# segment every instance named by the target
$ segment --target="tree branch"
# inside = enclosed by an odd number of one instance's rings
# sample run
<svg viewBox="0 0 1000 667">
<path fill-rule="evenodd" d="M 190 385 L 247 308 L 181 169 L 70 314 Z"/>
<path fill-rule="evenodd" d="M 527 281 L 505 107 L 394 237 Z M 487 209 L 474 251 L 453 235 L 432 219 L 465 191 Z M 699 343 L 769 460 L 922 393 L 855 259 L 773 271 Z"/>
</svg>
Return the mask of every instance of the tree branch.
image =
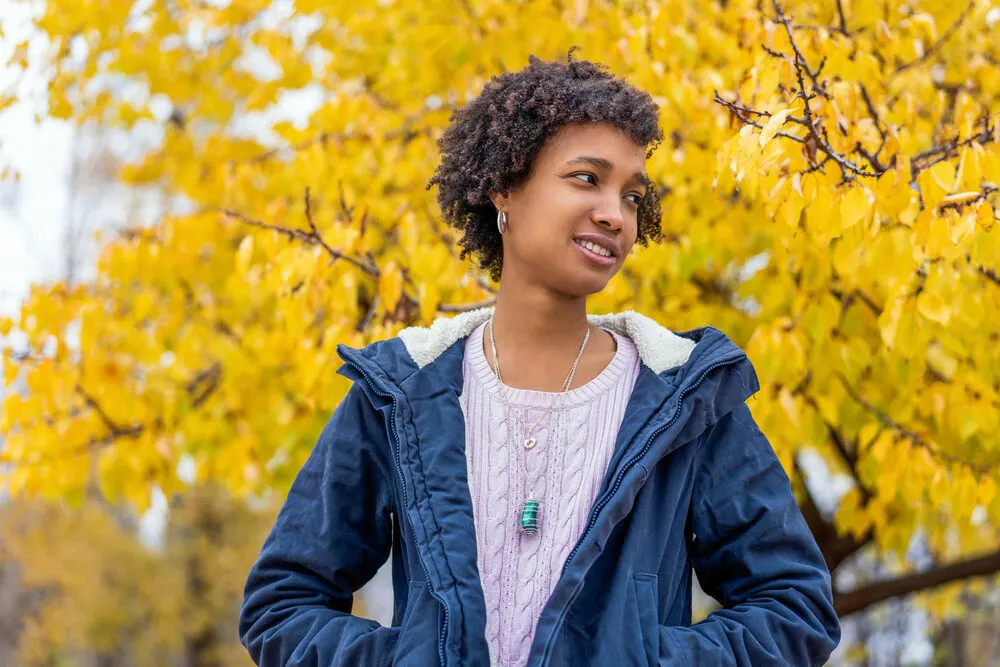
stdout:
<svg viewBox="0 0 1000 667">
<path fill-rule="evenodd" d="M 793 464 L 799 478 L 803 480 L 805 501 L 800 504 L 800 509 L 823 555 L 826 564 L 829 571 L 833 572 L 849 557 L 871 542 L 874 536 L 873 531 L 870 527 L 860 539 L 856 539 L 851 535 L 847 534 L 843 535 L 839 534 L 834 524 L 823 516 L 815 502 L 805 483 L 805 476 L 797 460 L 793 460 Z"/>
<path fill-rule="evenodd" d="M 118 440 L 124 438 L 135 439 L 149 428 L 148 424 L 136 424 L 126 427 L 117 424 L 98 403 L 95 399 L 86 392 L 78 383 L 75 390 L 83 397 L 86 404 L 96 412 L 109 432 L 101 437 L 91 437 L 85 442 L 62 451 L 49 454 L 37 454 L 21 459 L 12 459 L 0 453 L 0 462 L 8 463 L 15 466 L 34 465 L 41 465 L 98 451 L 113 444 Z M 185 384 L 185 389 L 192 397 L 192 407 L 199 407 L 218 389 L 222 368 L 220 362 L 214 362 L 212 365 L 202 370 Z M 163 426 L 158 416 L 154 423 L 158 428 Z"/>
<path fill-rule="evenodd" d="M 885 426 L 892 429 L 929 453 L 950 462 L 967 468 L 981 475 L 992 473 L 992 467 L 971 462 L 943 451 L 923 439 L 911 429 L 897 422 L 862 397 L 841 372 L 833 373 L 840 381 L 850 396 L 859 404 L 872 414 Z"/>
<path fill-rule="evenodd" d="M 845 16 L 843 7 L 842 0 L 837 0 L 836 5 L 838 13 L 839 21 L 839 28 L 840 32 L 846 36 L 849 36 L 850 34 L 847 28 L 847 24 Z"/>
<path fill-rule="evenodd" d="M 1000 571 L 1000 551 L 979 557 L 965 560 L 941 566 L 925 571 L 905 575 L 886 581 L 876 582 L 863 588 L 846 593 L 834 593 L 834 603 L 837 614 L 842 618 L 889 599 L 923 591 L 957 581 L 975 577 L 992 575 Z"/>
<path fill-rule="evenodd" d="M 450 304 L 442 304 L 438 309 L 442 312 L 456 313 L 465 312 L 495 305 L 496 301 L 496 297 L 476 302 L 465 304 L 456 305 Z"/>
<path fill-rule="evenodd" d="M 314 245 L 320 245 L 334 260 L 342 259 L 352 264 L 368 274 L 377 277 L 381 274 L 380 269 L 376 266 L 359 260 L 329 246 L 319 234 L 311 219 L 311 213 L 307 206 L 307 218 L 311 228 L 310 231 L 288 228 L 263 222 L 246 216 L 241 213 L 222 207 L 211 207 L 212 209 L 250 225 L 284 234 L 291 239 L 296 239 Z"/>
<path fill-rule="evenodd" d="M 939 39 L 927 49 L 921 57 L 902 64 L 896 67 L 892 74 L 895 75 L 911 67 L 927 61 L 933 53 L 934 53 L 956 32 L 958 28 L 975 6 L 975 0 L 971 0 L 959 16 Z"/>
</svg>

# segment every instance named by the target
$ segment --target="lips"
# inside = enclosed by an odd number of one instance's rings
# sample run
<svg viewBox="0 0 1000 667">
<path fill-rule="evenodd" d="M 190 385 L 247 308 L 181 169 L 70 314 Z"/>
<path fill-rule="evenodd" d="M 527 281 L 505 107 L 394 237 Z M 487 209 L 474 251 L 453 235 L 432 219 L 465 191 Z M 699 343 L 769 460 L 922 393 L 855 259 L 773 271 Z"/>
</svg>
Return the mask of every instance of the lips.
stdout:
<svg viewBox="0 0 1000 667">
<path fill-rule="evenodd" d="M 614 259 L 614 254 L 605 254 L 611 252 L 606 249 L 591 243 L 589 244 L 582 241 L 573 241 L 579 246 L 590 252 L 607 259 Z"/>
<path fill-rule="evenodd" d="M 603 269 L 608 269 L 615 266 L 617 260 L 615 257 L 602 255 L 586 247 L 580 243 L 574 242 L 583 258 L 588 262 Z"/>
<path fill-rule="evenodd" d="M 575 243 L 590 243 L 608 252 L 613 257 L 617 257 L 619 253 L 618 245 L 615 240 L 596 234 L 583 234 L 573 238 Z M 596 254 L 603 254 L 599 252 Z"/>
</svg>

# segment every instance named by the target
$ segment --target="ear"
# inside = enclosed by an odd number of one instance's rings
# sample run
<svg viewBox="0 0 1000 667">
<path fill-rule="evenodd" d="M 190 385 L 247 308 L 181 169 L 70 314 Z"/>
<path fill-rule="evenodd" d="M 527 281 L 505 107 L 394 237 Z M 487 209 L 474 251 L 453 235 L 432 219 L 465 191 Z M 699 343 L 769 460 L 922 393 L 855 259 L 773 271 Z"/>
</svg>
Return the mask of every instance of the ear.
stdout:
<svg viewBox="0 0 1000 667">
<path fill-rule="evenodd" d="M 498 210 L 507 206 L 509 198 L 505 196 L 498 194 L 492 191 L 489 196 L 495 208 Z"/>
</svg>

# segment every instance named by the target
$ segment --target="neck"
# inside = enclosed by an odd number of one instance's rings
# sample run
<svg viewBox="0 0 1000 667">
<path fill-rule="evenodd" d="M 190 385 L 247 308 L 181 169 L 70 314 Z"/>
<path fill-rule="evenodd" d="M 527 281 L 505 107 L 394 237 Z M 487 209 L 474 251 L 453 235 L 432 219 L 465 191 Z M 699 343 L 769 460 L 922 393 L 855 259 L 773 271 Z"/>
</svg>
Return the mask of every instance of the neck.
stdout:
<svg viewBox="0 0 1000 667">
<path fill-rule="evenodd" d="M 505 288 L 503 282 L 499 289 L 495 310 L 493 327 L 501 360 L 518 358 L 524 360 L 547 358 L 575 358 L 590 325 L 587 320 L 585 297 L 563 298 L 541 290 Z"/>
</svg>

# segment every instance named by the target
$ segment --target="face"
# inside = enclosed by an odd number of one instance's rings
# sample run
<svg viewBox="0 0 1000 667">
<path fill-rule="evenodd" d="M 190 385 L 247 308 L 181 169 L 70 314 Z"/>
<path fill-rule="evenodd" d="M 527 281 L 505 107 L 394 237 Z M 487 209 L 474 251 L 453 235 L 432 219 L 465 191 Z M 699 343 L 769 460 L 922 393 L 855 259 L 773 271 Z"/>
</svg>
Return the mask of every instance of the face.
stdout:
<svg viewBox="0 0 1000 667">
<path fill-rule="evenodd" d="M 600 292 L 623 264 L 637 237 L 638 203 L 646 193 L 644 174 L 645 154 L 643 149 L 610 124 L 572 124 L 561 127 L 540 150 L 532 166 L 529 179 L 507 197 L 493 196 L 493 203 L 507 212 L 509 226 L 502 239 L 504 256 L 501 281 L 513 274 L 518 282 L 530 281 L 567 295 L 578 297 Z M 599 256 L 606 253 L 582 247 L 579 242 L 588 236 L 613 247 L 613 257 Z"/>
</svg>

